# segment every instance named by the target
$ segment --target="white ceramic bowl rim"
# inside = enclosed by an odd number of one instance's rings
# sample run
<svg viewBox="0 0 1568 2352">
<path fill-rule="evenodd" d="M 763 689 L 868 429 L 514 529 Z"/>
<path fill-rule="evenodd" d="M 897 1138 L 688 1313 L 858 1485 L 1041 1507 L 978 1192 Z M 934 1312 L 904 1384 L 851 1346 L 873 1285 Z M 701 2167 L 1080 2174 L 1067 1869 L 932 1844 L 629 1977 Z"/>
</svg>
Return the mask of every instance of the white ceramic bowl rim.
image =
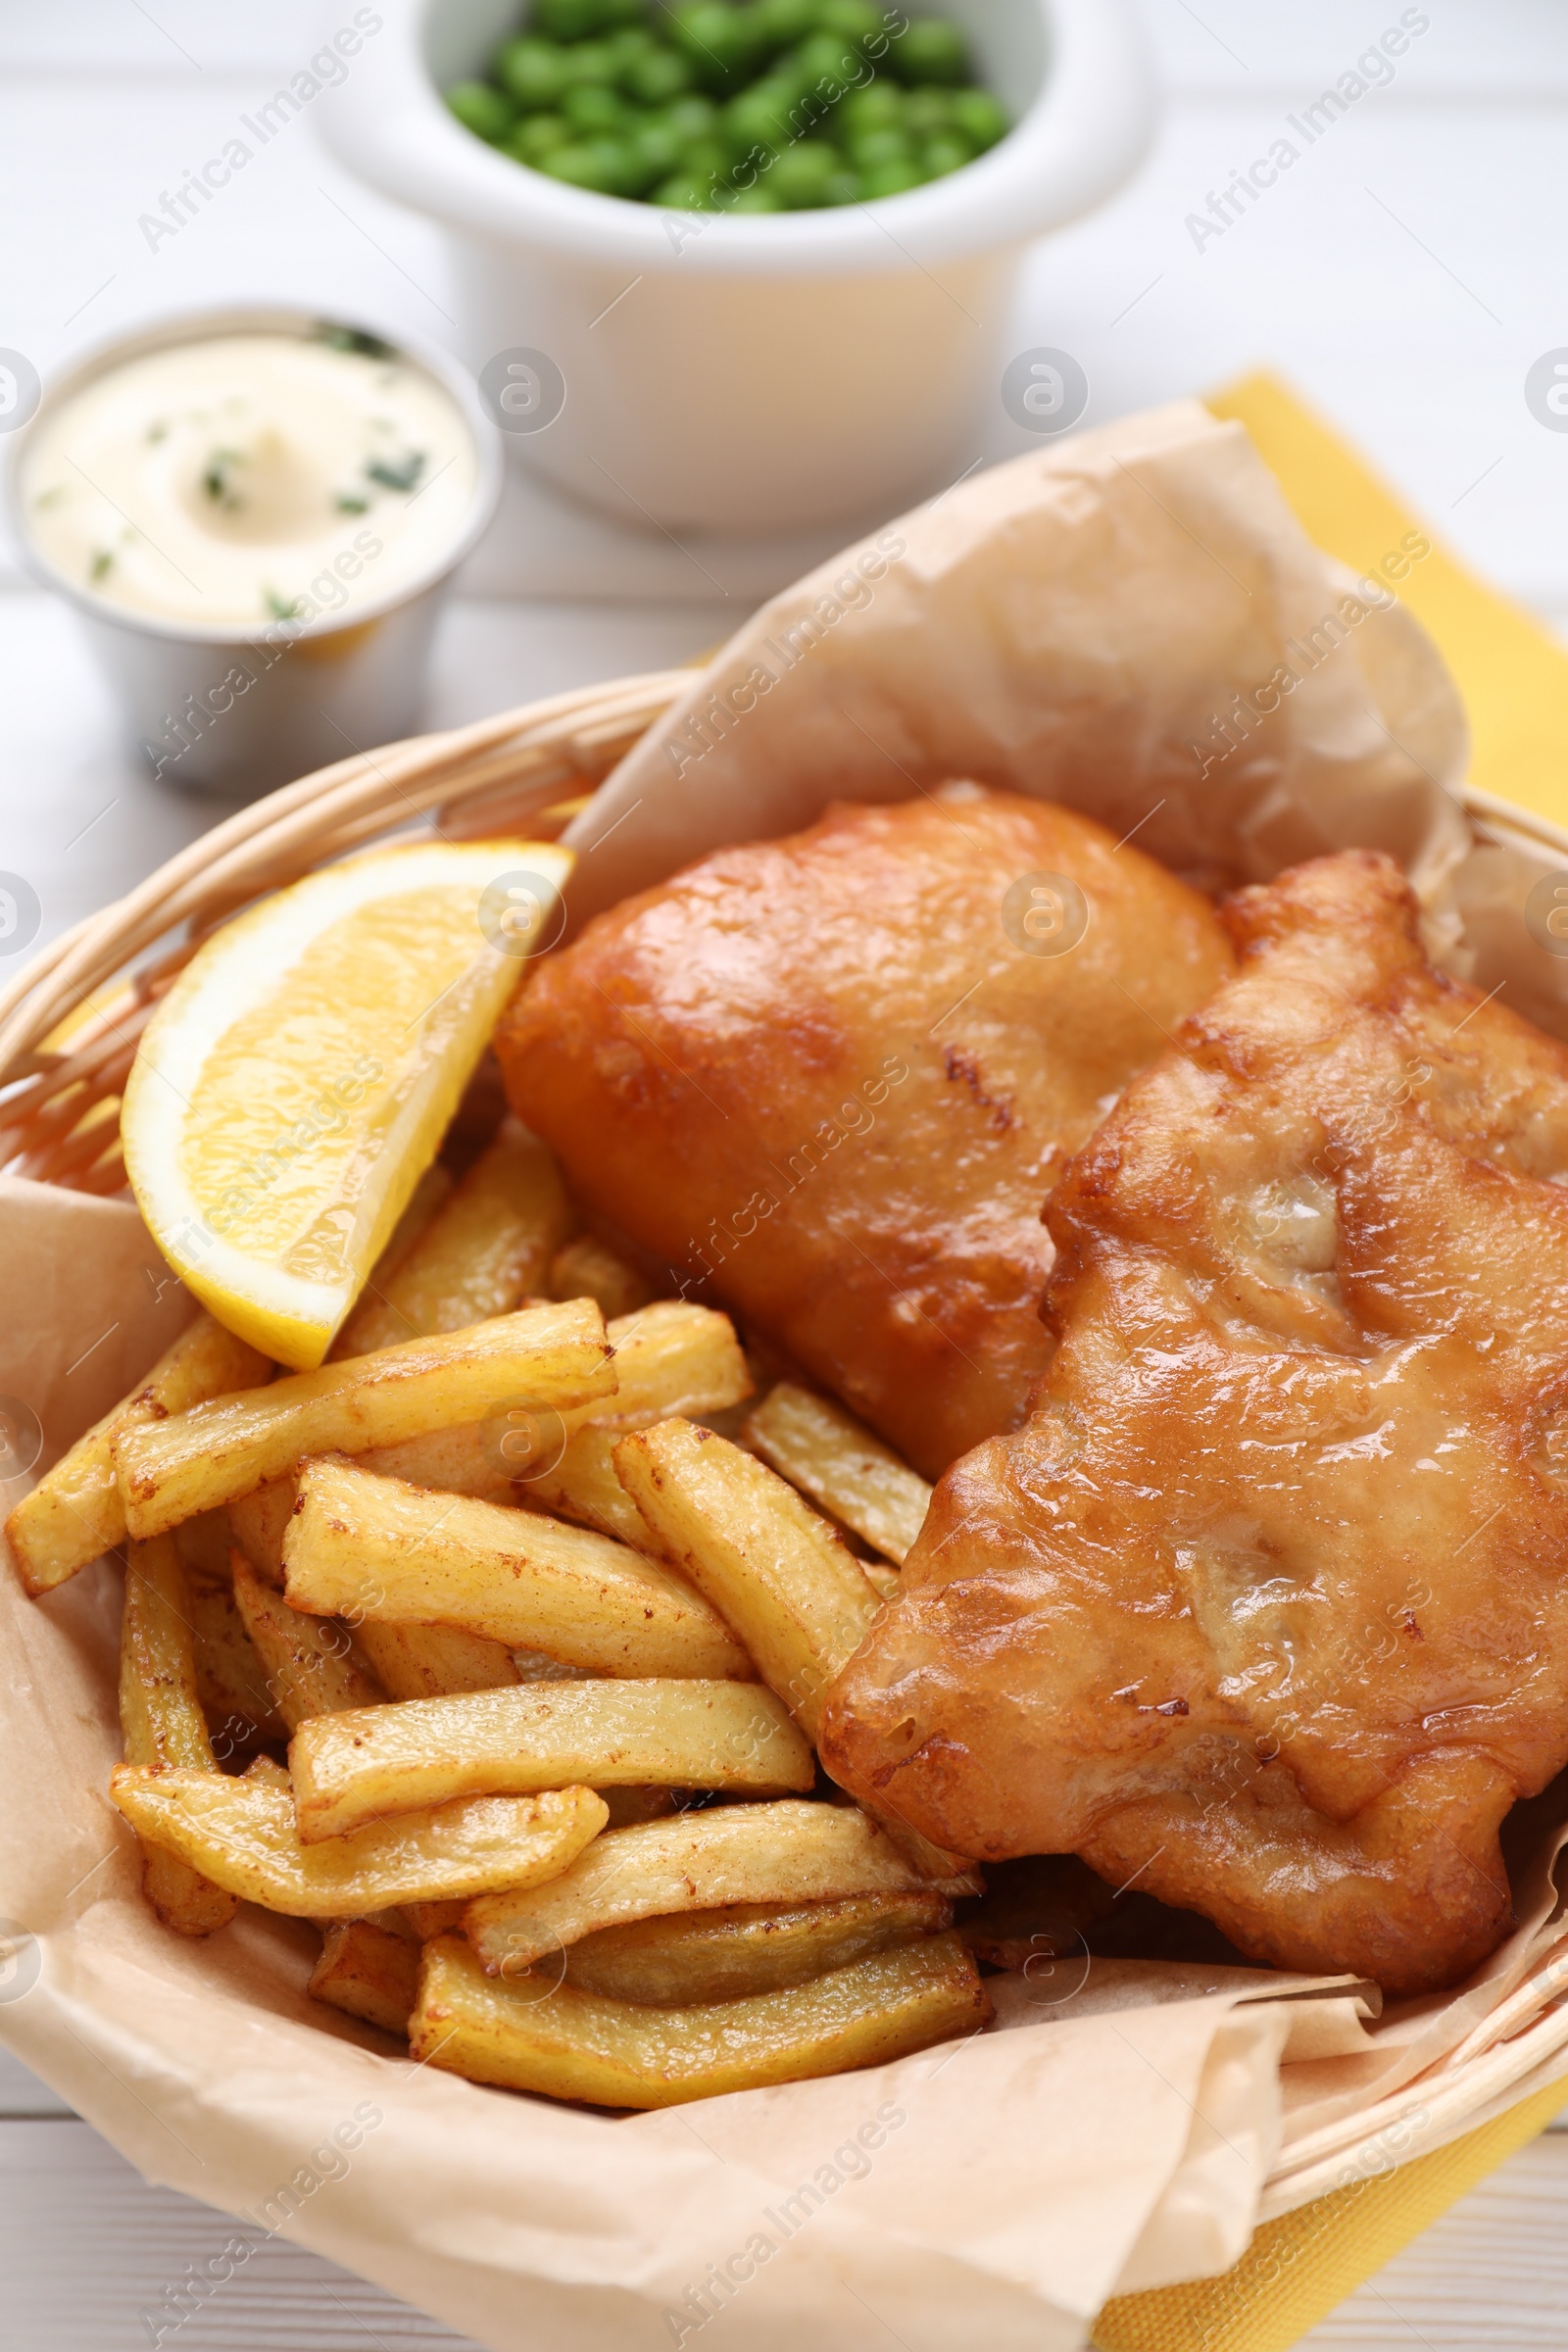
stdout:
<svg viewBox="0 0 1568 2352">
<path fill-rule="evenodd" d="M 1153 121 L 1153 93 L 1142 37 L 1128 0 L 1015 0 L 1039 14 L 1047 61 L 1041 89 L 1015 128 L 990 153 L 937 182 L 876 203 L 782 216 L 690 215 L 583 191 L 517 165 L 465 130 L 449 113 L 425 63 L 429 30 L 447 0 L 384 0 L 386 31 L 357 59 L 355 75 L 323 98 L 321 121 L 328 142 L 342 161 L 386 194 L 469 232 L 656 272 L 680 269 L 723 275 L 880 274 L 916 269 L 1024 242 L 1079 216 L 1120 184 L 1145 151 Z"/>
<path fill-rule="evenodd" d="M 499 432 L 483 407 L 470 373 L 450 355 L 400 330 L 386 330 L 364 319 L 287 304 L 257 304 L 173 312 L 144 327 L 102 339 L 52 373 L 34 416 L 12 438 L 5 474 L 5 514 L 25 565 L 42 586 L 62 595 L 96 620 L 120 625 L 132 632 L 176 641 L 244 646 L 272 637 L 290 644 L 357 629 L 410 604 L 450 575 L 474 547 L 495 514 L 505 475 Z M 134 612 L 104 599 L 63 573 L 39 551 L 28 526 L 21 492 L 26 450 L 40 422 L 78 391 L 123 362 L 162 350 L 223 336 L 268 332 L 305 336 L 327 325 L 373 337 L 422 369 L 454 400 L 472 440 L 477 467 L 473 498 L 462 529 L 416 572 L 372 601 L 303 623 L 213 623 Z"/>
</svg>

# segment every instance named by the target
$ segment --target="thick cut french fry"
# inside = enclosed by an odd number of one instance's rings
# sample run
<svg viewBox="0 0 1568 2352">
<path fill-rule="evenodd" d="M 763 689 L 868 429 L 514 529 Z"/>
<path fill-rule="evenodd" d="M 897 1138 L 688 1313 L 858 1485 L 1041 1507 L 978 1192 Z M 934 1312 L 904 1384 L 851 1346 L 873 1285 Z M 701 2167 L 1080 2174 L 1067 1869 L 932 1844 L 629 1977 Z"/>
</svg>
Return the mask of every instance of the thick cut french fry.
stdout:
<svg viewBox="0 0 1568 2352">
<path fill-rule="evenodd" d="M 609 1834 L 549 1887 L 475 1900 L 465 1913 L 465 1929 L 488 1971 L 525 1968 L 604 1928 L 651 1917 L 749 1903 L 791 1905 L 873 1893 L 974 1891 L 967 1880 L 931 1889 L 876 1824 L 857 1808 L 789 1798 L 774 1802 L 720 1806 Z"/>
<path fill-rule="evenodd" d="M 220 1763 L 253 1739 L 283 1740 L 288 1735 L 260 1658 L 244 1627 L 228 1573 L 220 1580 L 187 1570 L 186 1584 L 188 1614 L 194 1634 L 197 1689 Z"/>
<path fill-rule="evenodd" d="M 748 1417 L 741 1432 L 743 1443 L 837 1520 L 901 1567 L 923 1524 L 933 1489 L 839 1404 L 790 1382 L 781 1380 Z"/>
<path fill-rule="evenodd" d="M 309 1848 L 299 1844 L 291 1792 L 266 1777 L 236 1778 L 193 1770 L 148 1770 L 125 1765 L 111 1773 L 110 1797 L 140 1836 L 166 1845 L 231 1893 L 295 1917 L 342 1919 L 396 1905 L 456 1899 L 502 1886 L 525 1886 L 561 1873 L 597 1834 L 606 1818 L 603 1801 L 589 1788 L 572 1788 L 533 1796 L 473 1797 Z"/>
<path fill-rule="evenodd" d="M 390 1699 L 416 1700 L 516 1687 L 520 1679 L 510 1650 L 503 1644 L 467 1631 L 432 1626 L 376 1623 L 367 1618 L 357 1627 L 356 1640 Z"/>
<path fill-rule="evenodd" d="M 708 1602 L 676 1577 L 609 1539 L 530 1513 L 464 1496 L 434 1494 L 367 1472 L 351 1461 L 325 1460 L 310 1463 L 301 1481 L 301 1505 L 289 1522 L 284 1550 L 287 1594 L 296 1607 L 325 1616 L 346 1612 L 378 1621 L 453 1625 L 608 1676 L 749 1680 L 753 1671 L 744 1651 Z"/>
<path fill-rule="evenodd" d="M 457 1494 L 491 1501 L 514 1501 L 509 1446 L 526 1459 L 537 1429 L 555 1432 L 558 1416 L 534 1415 L 522 1407 L 481 1421 L 430 1432 L 391 1446 L 369 1449 L 356 1457 L 365 1470 L 444 1494 Z"/>
<path fill-rule="evenodd" d="M 862 1570 L 834 1529 L 783 1479 L 737 1446 L 683 1419 L 670 1419 L 620 1441 L 613 1453 L 617 1473 L 649 1526 L 651 1547 L 695 1584 L 743 1640 L 764 1681 L 782 1697 L 813 1743 L 821 1701 L 829 1683 L 856 1650 L 880 1604 Z"/>
<path fill-rule="evenodd" d="M 454 1189 L 454 1178 L 438 1160 L 424 1170 L 380 1255 L 366 1280 L 361 1298 L 327 1350 L 326 1361 L 371 1351 L 368 1348 L 345 1343 L 350 1337 L 364 1301 L 381 1299 L 436 1214 L 445 1206 Z M 398 1332 L 393 1339 L 415 1336 L 408 1332 Z"/>
<path fill-rule="evenodd" d="M 226 1511 L 215 1510 L 184 1522 L 172 1533 L 176 1550 L 190 1577 L 227 1583 L 229 1574 L 229 1550 L 233 1540 Z"/>
<path fill-rule="evenodd" d="M 130 1545 L 127 1564 L 120 1663 L 120 1710 L 126 1762 L 155 1771 L 181 1768 L 218 1777 L 218 1768 L 199 1698 L 183 1566 L 171 1540 Z M 204 1936 L 226 1925 L 238 1907 L 235 1898 L 157 1842 L 142 1839 L 143 1891 L 160 1920 L 177 1934 Z"/>
<path fill-rule="evenodd" d="M 992 2018 L 992 2005 L 970 1956 L 956 1936 L 947 1934 L 876 1955 L 794 1988 L 677 2010 L 608 2000 L 555 1980 L 554 1970 L 501 1984 L 486 1977 L 461 1938 L 444 1936 L 426 1948 L 409 2040 L 414 2057 L 474 2081 L 608 2106 L 644 2109 L 884 2064 L 940 2041 L 976 2033 Z"/>
<path fill-rule="evenodd" d="M 780 1702 L 760 1685 L 722 1681 L 595 1680 L 424 1699 L 321 1717 L 302 1724 L 291 1742 L 289 1758 L 301 1839 L 308 1844 L 353 1832 L 368 1822 L 478 1794 L 526 1793 L 570 1785 L 646 1787 L 652 1784 L 764 1791 L 810 1789 L 815 1779 L 814 1757 Z"/>
<path fill-rule="evenodd" d="M 438 1901 L 429 1903 L 411 1902 L 400 1906 L 413 1929 L 416 1941 L 424 1943 L 443 1934 L 460 1930 L 465 1906 L 462 1901 Z"/>
<path fill-rule="evenodd" d="M 573 1218 L 554 1157 L 545 1146 L 517 1122 L 509 1119 L 385 1281 L 372 1278 L 333 1348 L 334 1358 L 372 1352 L 416 1337 L 460 1330 L 513 1311 L 524 1296 L 542 1290 L 552 1257 Z"/>
<path fill-rule="evenodd" d="M 613 1458 L 621 1432 L 591 1425 L 572 1434 L 556 1463 L 531 1476 L 527 1490 L 531 1498 L 545 1508 L 640 1549 L 650 1544 L 650 1532 L 635 1502 L 620 1482 Z"/>
<path fill-rule="evenodd" d="M 435 1215 L 444 1207 L 455 1187 L 451 1172 L 438 1159 L 424 1170 L 371 1272 L 382 1286 L 396 1274 Z"/>
<path fill-rule="evenodd" d="M 234 1391 L 256 1388 L 270 1376 L 269 1360 L 202 1311 L 153 1368 L 143 1383 L 80 1439 L 11 1513 L 4 1528 L 26 1590 L 35 1596 L 55 1587 L 125 1540 L 126 1523 L 115 1463 L 115 1440 L 134 1426 L 156 1424 Z"/>
<path fill-rule="evenodd" d="M 548 1505 L 555 1469 L 587 1429 L 599 1432 L 603 1458 L 609 1462 L 602 1433 L 642 1428 L 672 1413 L 702 1413 L 733 1404 L 751 1394 L 751 1375 L 727 1316 L 695 1304 L 663 1299 L 608 1325 L 618 1386 L 613 1396 L 556 1413 L 518 1406 L 467 1427 L 439 1430 L 360 1455 L 364 1467 L 413 1484 L 491 1499 L 513 1499 L 513 1488 Z M 647 1540 L 634 1510 L 624 1514 L 641 1541 Z"/>
<path fill-rule="evenodd" d="M 608 1320 L 630 1313 L 658 1297 L 656 1291 L 630 1263 L 603 1242 L 590 1235 L 580 1235 L 558 1250 L 551 1263 L 546 1286 L 547 1295 L 560 1300 L 586 1296 L 596 1299 Z"/>
<path fill-rule="evenodd" d="M 379 1706 L 385 1693 L 357 1651 L 348 1628 L 297 1611 L 257 1576 L 237 1549 L 232 1555 L 234 1599 L 246 1632 L 262 1663 L 276 1711 L 290 1732 L 312 1716 Z"/>
<path fill-rule="evenodd" d="M 416 1999 L 420 1953 L 416 1941 L 364 1919 L 334 1923 L 325 1930 L 322 1953 L 311 1977 L 308 1989 L 317 1998 L 395 2035 L 404 2037 Z"/>
<path fill-rule="evenodd" d="M 307 1455 L 338 1450 L 353 1454 L 409 1438 L 420 1430 L 469 1423 L 510 1405 L 560 1411 L 614 1395 L 615 1371 L 599 1309 L 590 1300 L 535 1306 L 456 1334 L 413 1341 L 379 1353 L 299 1374 L 152 1425 L 136 1425 L 116 1436 L 115 1450 L 127 1529 L 134 1536 L 149 1536 L 282 1476 Z"/>
<path fill-rule="evenodd" d="M 662 1298 L 609 1322 L 606 1330 L 615 1353 L 618 1386 L 613 1397 L 580 1410 L 571 1426 L 592 1423 L 624 1431 L 641 1428 L 674 1413 L 699 1414 L 738 1402 L 751 1395 L 753 1384 L 749 1367 L 727 1315 L 690 1301 Z"/>
<path fill-rule="evenodd" d="M 282 1589 L 282 1538 L 299 1494 L 297 1478 L 291 1475 L 266 1483 L 228 1504 L 225 1516 L 233 1538 L 259 1575 L 275 1589 Z"/>
<path fill-rule="evenodd" d="M 786 1989 L 887 1949 L 948 1930 L 954 1917 L 951 1901 L 933 1891 L 864 1895 L 800 1906 L 735 1905 L 708 1912 L 650 1919 L 602 1931 L 568 1947 L 564 1957 L 565 1981 L 601 1997 L 665 2007 L 682 2007 Z"/>
</svg>

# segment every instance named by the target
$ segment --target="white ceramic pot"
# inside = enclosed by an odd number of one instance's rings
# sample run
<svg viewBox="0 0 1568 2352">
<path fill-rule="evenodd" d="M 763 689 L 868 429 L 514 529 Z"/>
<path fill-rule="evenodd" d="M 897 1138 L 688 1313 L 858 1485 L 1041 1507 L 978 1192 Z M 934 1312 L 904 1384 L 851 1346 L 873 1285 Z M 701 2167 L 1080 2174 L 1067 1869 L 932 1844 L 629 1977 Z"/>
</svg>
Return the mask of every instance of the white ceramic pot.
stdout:
<svg viewBox="0 0 1568 2352">
<path fill-rule="evenodd" d="M 469 135 L 448 113 L 439 91 L 479 72 L 519 20 L 518 0 L 380 0 L 387 22 L 318 116 L 337 156 L 385 194 L 438 219 L 451 230 L 464 354 L 492 390 L 516 357 L 514 413 L 496 421 L 530 426 L 553 411 L 551 362 L 564 380 L 564 402 L 544 428 L 514 432 L 513 447 L 575 494 L 627 517 L 677 528 L 762 531 L 883 515 L 952 478 L 997 394 L 1006 306 L 1024 245 L 1103 201 L 1137 166 L 1155 115 L 1152 74 L 1128 0 L 940 0 L 971 38 L 983 78 L 1016 117 L 1015 129 L 986 156 L 936 183 L 873 204 L 787 216 L 694 216 L 582 191 L 521 167 Z"/>
</svg>

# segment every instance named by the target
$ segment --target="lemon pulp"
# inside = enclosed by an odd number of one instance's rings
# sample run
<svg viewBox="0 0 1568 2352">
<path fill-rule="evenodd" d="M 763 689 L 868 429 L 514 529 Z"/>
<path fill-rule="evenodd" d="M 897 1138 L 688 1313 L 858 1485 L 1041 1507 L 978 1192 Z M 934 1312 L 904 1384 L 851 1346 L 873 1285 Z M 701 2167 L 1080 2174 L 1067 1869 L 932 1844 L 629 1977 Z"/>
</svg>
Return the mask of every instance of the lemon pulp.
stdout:
<svg viewBox="0 0 1568 2352">
<path fill-rule="evenodd" d="M 296 1369 L 318 1364 L 441 1137 L 529 950 L 505 886 L 522 870 L 530 880 L 522 902 L 540 912 L 568 868 L 569 857 L 550 844 L 411 845 L 332 866 L 262 903 L 204 944 L 149 1025 L 127 1085 L 122 1124 L 128 1171 L 146 1222 L 171 1265 L 225 1325 Z M 481 928 L 480 904 L 487 891 L 503 900 L 502 920 Z"/>
</svg>

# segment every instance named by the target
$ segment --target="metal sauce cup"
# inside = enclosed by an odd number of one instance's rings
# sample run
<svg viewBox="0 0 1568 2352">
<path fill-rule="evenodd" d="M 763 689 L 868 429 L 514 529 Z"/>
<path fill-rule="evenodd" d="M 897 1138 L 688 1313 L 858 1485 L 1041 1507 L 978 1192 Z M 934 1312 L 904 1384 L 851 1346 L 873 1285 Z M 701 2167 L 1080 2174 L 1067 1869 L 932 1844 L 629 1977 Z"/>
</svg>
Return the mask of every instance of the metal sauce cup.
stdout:
<svg viewBox="0 0 1568 2352">
<path fill-rule="evenodd" d="M 28 568 L 40 584 L 69 599 L 122 706 L 128 729 L 155 775 L 228 796 L 253 796 L 361 751 L 414 731 L 433 630 L 448 581 L 493 518 L 503 479 L 501 440 L 465 369 L 423 343 L 292 308 L 246 306 L 184 315 L 96 347 L 48 385 L 36 414 L 13 436 L 5 486 L 7 515 Z M 310 337 L 336 326 L 385 344 L 399 360 L 418 368 L 450 397 L 470 437 L 477 464 L 472 505 L 460 532 L 420 572 L 347 614 L 208 627 L 125 612 L 60 573 L 34 544 L 22 494 L 27 448 L 42 423 L 82 388 L 128 360 L 227 335 L 264 332 Z"/>
</svg>

